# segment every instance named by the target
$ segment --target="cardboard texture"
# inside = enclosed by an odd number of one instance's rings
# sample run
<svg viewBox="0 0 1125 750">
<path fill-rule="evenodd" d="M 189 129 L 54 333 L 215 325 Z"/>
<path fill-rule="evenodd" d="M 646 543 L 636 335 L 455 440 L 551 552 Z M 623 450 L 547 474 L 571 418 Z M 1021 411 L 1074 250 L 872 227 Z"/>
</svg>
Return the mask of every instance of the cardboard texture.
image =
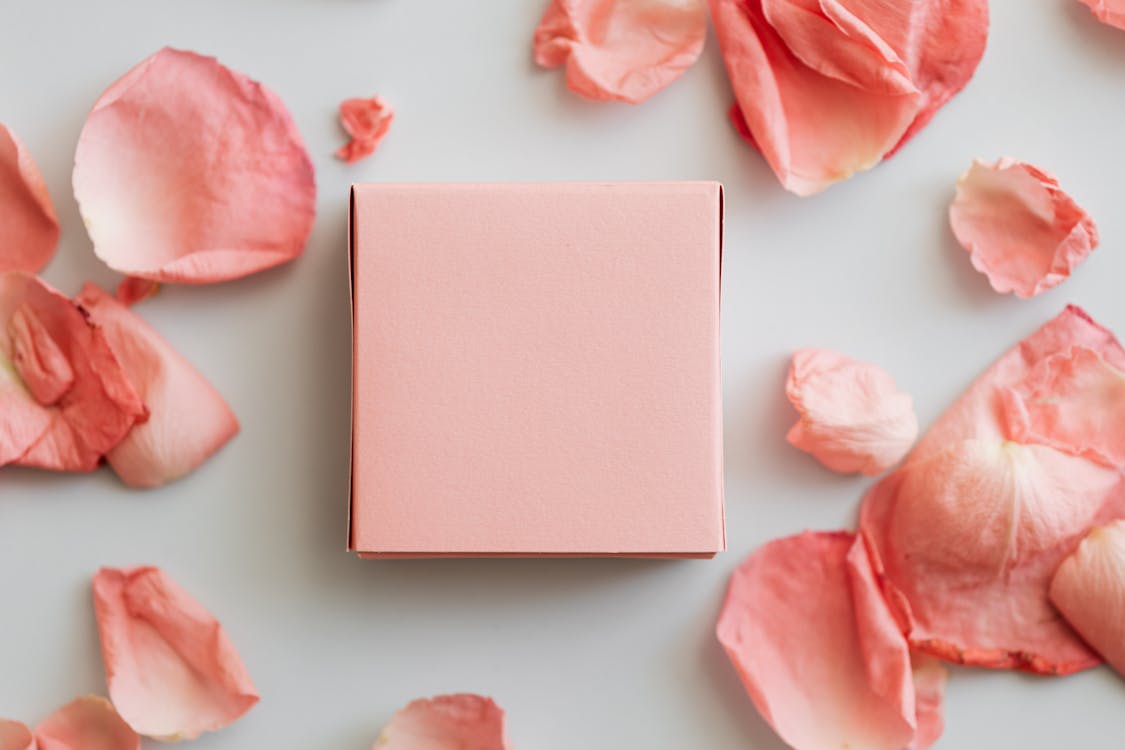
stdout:
<svg viewBox="0 0 1125 750">
<path fill-rule="evenodd" d="M 722 188 L 715 182 L 656 183 L 440 184 L 365 184 L 353 186 L 351 221 L 353 340 L 352 472 L 349 547 L 365 557 L 580 556 L 709 557 L 724 548 L 719 320 Z"/>
</svg>

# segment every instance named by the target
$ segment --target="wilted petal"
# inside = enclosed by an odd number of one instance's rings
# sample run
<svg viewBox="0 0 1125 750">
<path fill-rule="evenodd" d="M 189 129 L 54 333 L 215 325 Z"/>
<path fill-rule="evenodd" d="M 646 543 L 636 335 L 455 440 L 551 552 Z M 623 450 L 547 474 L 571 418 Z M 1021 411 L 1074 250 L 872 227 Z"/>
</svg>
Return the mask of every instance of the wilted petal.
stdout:
<svg viewBox="0 0 1125 750">
<path fill-rule="evenodd" d="M 76 152 L 73 181 L 76 197 L 97 254 L 111 267 L 126 274 L 161 281 L 193 283 L 218 282 L 242 276 L 294 259 L 303 251 L 315 213 L 315 185 L 312 165 L 296 127 L 282 101 L 269 89 L 207 56 L 165 48 L 140 63 L 115 83 L 98 99 L 82 130 Z"/>
<path fill-rule="evenodd" d="M 87 696 L 76 700 L 59 709 L 34 728 L 39 750 L 140 750 L 140 738 L 122 719 L 109 701 L 97 696 Z"/>
<path fill-rule="evenodd" d="M 14 310 L 8 322 L 8 336 L 11 343 L 11 353 L 12 361 L 24 384 L 41 405 L 53 405 L 74 385 L 74 371 L 66 357 L 41 321 L 28 304 L 24 303 Z"/>
<path fill-rule="evenodd" d="M 912 667 L 916 707 L 917 729 L 914 741 L 910 746 L 910 750 L 925 750 L 934 744 L 944 731 L 944 712 L 943 707 L 945 691 L 949 675 L 948 669 L 937 659 L 921 654 L 912 654 Z"/>
<path fill-rule="evenodd" d="M 804 349 L 794 353 L 786 387 L 787 397 L 800 414 L 800 419 L 789 432 L 787 438 L 791 444 L 815 456 L 828 468 L 845 473 L 861 472 L 870 475 L 880 474 L 901 460 L 917 437 L 918 425 L 910 395 L 897 391 L 893 379 L 882 369 L 874 365 L 860 362 L 828 350 Z"/>
<path fill-rule="evenodd" d="M 1098 232 L 1092 219 L 1071 197 L 1061 190 L 1055 177 L 1031 165 L 1005 158 L 991 164 L 977 160 L 958 181 L 956 197 L 950 208 L 950 223 L 958 241 L 969 253 L 973 266 L 987 276 L 992 287 L 999 293 L 1011 292 L 1022 298 L 1032 297 L 1061 283 L 1099 245 Z"/>
<path fill-rule="evenodd" d="M 127 306 L 131 306 L 143 300 L 156 295 L 160 290 L 161 284 L 155 281 L 138 277 L 128 276 L 119 283 L 116 292 L 116 297 L 118 301 Z"/>
<path fill-rule="evenodd" d="M 1096 18 L 1107 24 L 1125 30 L 1125 0 L 1078 0 L 1091 9 Z"/>
<path fill-rule="evenodd" d="M 127 485 L 145 487 L 158 486 L 181 477 L 195 469 L 237 433 L 239 428 L 237 419 L 223 398 L 197 370 L 139 317 L 107 293 L 88 283 L 77 299 L 103 333 L 126 375 L 149 410 L 149 420 L 134 427 L 107 455 L 110 465 Z"/>
<path fill-rule="evenodd" d="M 503 710 L 490 698 L 472 694 L 451 694 L 413 701 L 396 713 L 373 746 L 373 750 L 510 750 Z"/>
<path fill-rule="evenodd" d="M 1125 520 L 1118 520 L 1103 527 L 1094 529 L 1060 565 L 1050 586 L 1050 599 L 1067 620 L 1082 636 L 1120 675 L 1125 676 Z"/>
<path fill-rule="evenodd" d="M 232 723 L 258 702 L 258 694 L 242 662 L 219 622 L 182 588 L 156 567 L 125 569 L 102 568 L 93 579 L 95 610 L 110 696 L 118 710 L 131 727 L 141 734 L 161 739 L 189 739 Z"/>
<path fill-rule="evenodd" d="M 551 0 L 533 37 L 535 61 L 544 68 L 566 65 L 566 83 L 575 92 L 593 100 L 615 100 L 638 104 L 673 82 L 695 62 L 703 48 L 706 34 L 706 0 Z"/>
<path fill-rule="evenodd" d="M 17 721 L 0 719 L 0 750 L 36 750 L 33 735 L 27 726 Z"/>
<path fill-rule="evenodd" d="M 371 98 L 358 98 L 348 99 L 341 103 L 339 110 L 341 124 L 352 140 L 336 151 L 336 156 L 349 163 L 353 163 L 372 154 L 389 130 L 394 117 L 393 109 L 379 96 Z"/>
<path fill-rule="evenodd" d="M 59 225 L 43 178 L 24 146 L 6 126 L 0 123 L 0 225 L 3 229 L 3 241 L 0 247 L 0 272 L 12 270 L 34 273 L 41 269 L 53 256 L 59 236 Z"/>
</svg>

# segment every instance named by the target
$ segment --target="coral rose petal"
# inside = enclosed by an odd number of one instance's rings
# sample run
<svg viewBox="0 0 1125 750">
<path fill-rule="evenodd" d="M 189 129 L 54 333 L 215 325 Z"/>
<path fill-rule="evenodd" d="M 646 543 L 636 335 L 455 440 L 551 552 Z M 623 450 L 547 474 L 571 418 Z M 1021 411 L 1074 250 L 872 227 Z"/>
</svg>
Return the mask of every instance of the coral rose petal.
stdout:
<svg viewBox="0 0 1125 750">
<path fill-rule="evenodd" d="M 943 707 L 945 691 L 949 675 L 948 669 L 937 659 L 921 654 L 913 654 L 912 659 L 912 668 L 915 696 L 917 729 L 914 741 L 910 746 L 910 750 L 925 750 L 934 744 L 944 731 L 944 712 Z"/>
<path fill-rule="evenodd" d="M 59 235 L 59 225 L 44 180 L 24 146 L 6 126 L 0 123 L 0 224 L 3 228 L 4 244 L 0 254 L 0 272 L 14 270 L 34 273 L 44 267 L 54 254 Z"/>
<path fill-rule="evenodd" d="M 116 289 L 116 299 L 126 306 L 130 306 L 155 295 L 160 291 L 161 284 L 155 281 L 138 277 L 129 276 L 122 280 Z"/>
<path fill-rule="evenodd" d="M 396 713 L 373 746 L 373 750 L 510 750 L 505 724 L 504 712 L 492 699 L 474 694 L 451 694 L 413 701 Z"/>
<path fill-rule="evenodd" d="M 696 61 L 702 51 L 706 34 L 706 0 L 551 0 L 534 35 L 535 62 L 544 67 L 566 66 L 566 80 L 570 89 L 589 99 L 640 103 L 671 83 Z"/>
<path fill-rule="evenodd" d="M 907 453 L 919 433 L 911 396 L 897 390 L 893 379 L 883 370 L 875 365 L 859 362 L 828 350 L 804 349 L 794 353 L 786 386 L 787 397 L 800 414 L 800 419 L 789 432 L 787 438 L 792 445 L 813 455 L 829 468 L 837 472 L 877 475 L 899 462 Z"/>
<path fill-rule="evenodd" d="M 144 321 L 110 295 L 94 285 L 87 283 L 77 300 L 101 330 L 125 372 L 149 410 L 149 420 L 134 427 L 107 455 L 110 465 L 127 485 L 142 487 L 158 486 L 181 477 L 195 469 L 237 433 L 240 426 L 231 409 L 213 386 Z"/>
<path fill-rule="evenodd" d="M 109 701 L 97 696 L 87 696 L 76 700 L 59 709 L 34 728 L 39 750 L 140 750 L 140 738 L 125 722 Z"/>
<path fill-rule="evenodd" d="M 1118 520 L 1103 527 L 1094 529 L 1079 545 L 1072 555 L 1063 561 L 1055 574 L 1050 587 L 1050 599 L 1067 620 L 1093 648 L 1097 650 L 1118 673 L 1125 677 L 1125 520 Z"/>
<path fill-rule="evenodd" d="M 294 122 L 281 100 L 269 89 L 211 58 L 165 47 L 119 78 L 96 102 L 82 130 L 76 153 L 73 180 L 76 197 L 97 255 L 111 267 L 126 274 L 158 281 L 193 283 L 218 282 L 242 276 L 291 260 L 302 253 L 315 215 L 315 188 L 313 167 Z"/>
<path fill-rule="evenodd" d="M 1102 22 L 1120 29 L 1125 29 L 1125 0 L 1078 0 L 1090 8 L 1096 18 Z"/>
<path fill-rule="evenodd" d="M 102 568 L 93 579 L 95 610 L 110 696 L 124 719 L 138 733 L 160 739 L 189 739 L 232 723 L 258 702 L 258 694 L 245 668 L 219 622 L 211 614 L 161 570 L 150 566 L 128 569 Z"/>
<path fill-rule="evenodd" d="M 388 132 L 394 117 L 393 109 L 379 96 L 367 99 L 361 98 L 346 99 L 339 107 L 341 125 L 351 138 L 349 142 L 336 151 L 335 156 L 349 163 L 353 163 L 371 155 Z"/>
<path fill-rule="evenodd" d="M 35 743 L 32 733 L 26 725 L 12 720 L 0 719 L 0 750 L 35 750 Z"/>
<path fill-rule="evenodd" d="M 1098 232 L 1092 219 L 1071 197 L 1061 190 L 1055 177 L 1031 165 L 1005 158 L 991 164 L 978 161 L 958 180 L 956 196 L 950 208 L 950 223 L 959 243 L 969 252 L 973 266 L 988 277 L 990 283 L 997 292 L 1028 298 L 1061 284 L 1099 243 Z"/>
<path fill-rule="evenodd" d="M 807 533 L 771 542 L 749 556 L 733 573 L 717 626 L 717 635 L 760 713 L 786 743 L 797 750 L 837 750 L 843 746 L 872 750 L 902 750 L 914 736 L 914 710 L 908 651 L 901 633 L 888 623 L 886 608 L 861 560 L 855 558 L 853 533 Z"/>
</svg>

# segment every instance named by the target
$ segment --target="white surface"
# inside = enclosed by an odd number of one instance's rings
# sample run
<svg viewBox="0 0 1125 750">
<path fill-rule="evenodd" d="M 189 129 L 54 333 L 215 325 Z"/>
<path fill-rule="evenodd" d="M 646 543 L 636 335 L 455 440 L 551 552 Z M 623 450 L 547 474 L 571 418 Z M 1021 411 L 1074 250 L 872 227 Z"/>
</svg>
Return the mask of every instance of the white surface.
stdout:
<svg viewBox="0 0 1125 750">
<path fill-rule="evenodd" d="M 72 153 L 86 110 L 109 82 L 165 43 L 210 53 L 275 88 L 293 110 L 318 168 L 319 217 L 306 255 L 287 267 L 221 286 L 167 289 L 137 309 L 218 384 L 242 420 L 243 433 L 195 476 L 157 492 L 129 492 L 108 471 L 65 477 L 8 468 L 0 472 L 0 714 L 33 721 L 78 694 L 105 690 L 87 580 L 100 564 L 161 564 L 223 619 L 264 697 L 243 721 L 198 743 L 200 748 L 367 748 L 394 708 L 419 695 L 461 690 L 491 693 L 509 710 L 513 741 L 520 750 L 684 748 L 777 750 L 780 746 L 746 699 L 710 632 L 728 573 L 748 551 L 777 534 L 849 525 L 866 481 L 832 476 L 782 440 L 793 416 L 781 392 L 788 351 L 802 345 L 828 346 L 883 364 L 915 398 L 924 424 L 932 420 L 988 361 L 1073 300 L 1125 334 L 1121 129 L 1125 116 L 1125 33 L 1099 26 L 1075 0 L 995 0 L 989 49 L 974 81 L 900 155 L 873 171 L 809 200 L 782 193 L 761 159 L 737 140 L 724 118 L 730 95 L 713 38 L 701 62 L 672 87 L 641 107 L 588 104 L 565 91 L 560 74 L 533 69 L 528 48 L 542 0 L 251 0 L 82 2 L 3 0 L 0 117 L 24 139 L 44 172 L 63 223 L 63 240 L 46 278 L 71 293 L 85 280 L 116 281 L 91 253 L 69 187 Z M 349 347 L 344 245 L 347 184 L 354 180 L 511 180 L 718 178 L 728 187 L 723 332 L 729 551 L 713 561 L 487 561 L 361 562 L 344 551 Z M 994 295 L 952 240 L 944 214 L 956 177 L 973 156 L 1029 159 L 1053 171 L 1099 222 L 1105 242 L 1071 281 L 1031 302 Z M 950 684 L 944 748 L 1111 747 L 1125 738 L 1125 684 L 1100 668 L 1065 680 L 959 670 Z M 350 168 L 331 158 L 342 139 L 334 117 L 340 99 L 379 92 L 394 104 L 399 117 L 376 157 Z"/>
</svg>

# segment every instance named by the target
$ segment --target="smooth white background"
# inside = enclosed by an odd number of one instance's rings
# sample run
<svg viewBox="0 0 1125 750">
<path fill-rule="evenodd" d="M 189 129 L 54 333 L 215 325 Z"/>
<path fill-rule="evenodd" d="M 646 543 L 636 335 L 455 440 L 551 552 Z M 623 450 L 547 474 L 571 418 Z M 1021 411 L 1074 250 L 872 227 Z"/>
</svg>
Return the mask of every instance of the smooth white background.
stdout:
<svg viewBox="0 0 1125 750">
<path fill-rule="evenodd" d="M 34 721 L 78 694 L 105 691 L 87 581 L 99 565 L 160 564 L 221 617 L 259 685 L 263 702 L 235 726 L 198 742 L 200 748 L 367 748 L 395 708 L 420 695 L 464 690 L 492 694 L 509 710 L 512 740 L 519 750 L 621 749 L 777 750 L 783 746 L 757 716 L 711 634 L 727 575 L 745 554 L 768 539 L 808 528 L 847 527 L 868 480 L 835 476 L 783 442 L 793 415 L 782 394 L 787 355 L 796 346 L 826 346 L 882 364 L 915 399 L 922 423 L 929 423 L 990 360 L 1070 302 L 1082 303 L 1099 320 L 1125 334 L 1125 212 L 1121 211 L 1125 104 L 1125 33 L 1099 25 L 1076 0 L 994 0 L 989 48 L 972 84 L 893 160 L 818 197 L 800 200 L 782 191 L 760 158 L 737 139 L 724 118 L 731 96 L 713 37 L 700 62 L 669 89 L 640 107 L 587 103 L 565 90 L 560 73 L 534 69 L 529 48 L 542 0 L 128 0 L 88 2 L 4 0 L 0 5 L 0 118 L 24 139 L 45 174 L 63 226 L 62 242 L 45 276 L 68 293 L 88 278 L 113 285 L 117 278 L 93 256 L 69 187 L 74 146 L 88 107 L 114 78 L 165 43 L 206 52 L 268 84 L 289 104 L 317 165 L 319 214 L 306 254 L 295 263 L 244 280 L 202 288 L 168 288 L 136 309 L 215 382 L 242 420 L 243 433 L 195 475 L 159 491 L 129 491 L 105 470 L 81 477 L 6 468 L 0 471 L 0 714 Z M 349 340 L 345 258 L 346 195 L 350 181 L 458 181 L 717 178 L 728 188 L 723 321 L 728 552 L 709 562 L 514 560 L 360 562 L 344 550 L 348 435 Z M 954 243 L 944 217 L 955 179 L 974 156 L 1028 159 L 1053 171 L 1098 221 L 1105 243 L 1068 283 L 1032 301 L 997 296 Z M 1117 748 L 1125 737 L 1125 683 L 1099 668 L 1064 680 L 958 670 L 949 685 L 945 748 Z M 378 92 L 398 109 L 393 130 L 373 159 L 349 168 L 331 157 L 343 140 L 334 115 L 340 99 Z"/>
</svg>

